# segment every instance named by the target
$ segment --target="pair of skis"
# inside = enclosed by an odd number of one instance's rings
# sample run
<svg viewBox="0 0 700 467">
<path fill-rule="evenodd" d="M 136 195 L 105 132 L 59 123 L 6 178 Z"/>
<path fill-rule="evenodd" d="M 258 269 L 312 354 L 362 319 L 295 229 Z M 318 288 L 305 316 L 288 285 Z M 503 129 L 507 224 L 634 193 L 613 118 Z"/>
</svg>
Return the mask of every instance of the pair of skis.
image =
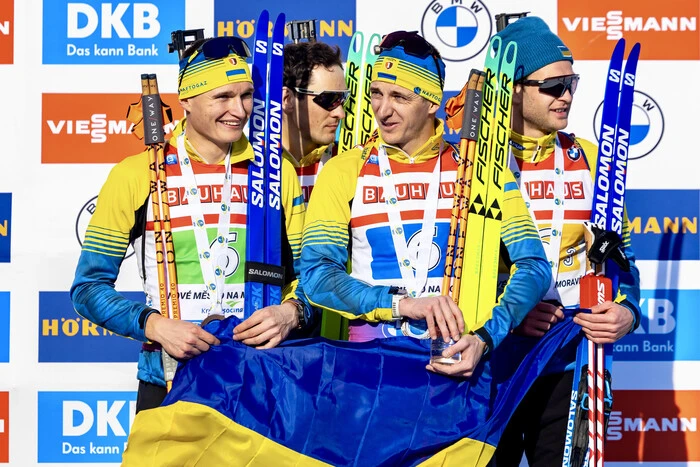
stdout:
<svg viewBox="0 0 700 467">
<path fill-rule="evenodd" d="M 503 193 L 509 141 L 513 86 L 513 77 L 517 51 L 516 43 L 503 44 L 500 37 L 495 36 L 491 39 L 483 73 L 474 69 L 470 75 L 460 137 L 460 155 L 453 207 L 449 233 L 442 293 L 453 298 L 463 312 L 466 330 L 475 329 L 489 319 L 496 299 L 501 230 Z"/>
<path fill-rule="evenodd" d="M 588 257 L 595 270 L 582 278 L 580 285 L 580 307 L 584 310 L 613 299 L 613 293 L 618 289 L 620 266 L 608 258 L 613 251 L 613 245 L 621 243 L 630 131 L 636 71 L 640 50 L 639 42 L 632 47 L 623 70 L 625 40 L 620 38 L 612 54 L 608 71 L 599 141 L 598 157 L 591 215 L 591 224 L 597 234 L 588 248 Z M 610 385 L 610 370 L 612 366 L 611 346 L 585 341 L 579 347 L 572 391 L 572 405 L 580 400 L 578 410 L 570 411 L 568 426 L 573 426 L 574 433 L 567 433 L 563 466 L 579 467 L 583 465 L 602 466 L 604 462 L 604 450 L 605 432 L 612 405 L 612 395 Z M 586 411 L 588 427 L 588 439 L 583 436 Z M 587 365 L 583 364 L 584 344 L 587 352 Z M 585 394 L 582 380 L 585 373 L 587 388 Z"/>
<path fill-rule="evenodd" d="M 371 137 L 375 127 L 373 111 L 371 105 L 370 85 L 372 77 L 372 71 L 378 55 L 375 51 L 375 46 L 380 44 L 381 37 L 378 33 L 370 35 L 365 46 L 365 36 L 361 31 L 356 31 L 351 38 L 345 70 L 345 80 L 349 95 L 344 107 L 346 115 L 338 129 L 337 137 L 338 145 L 338 154 L 348 151 L 358 145 L 364 145 Z M 322 316 L 321 331 L 321 336 L 335 340 L 345 339 L 347 321 L 336 313 L 324 312 Z"/>
<path fill-rule="evenodd" d="M 274 24 L 271 42 L 268 37 L 269 13 L 263 9 L 257 22 L 253 55 L 252 75 L 254 87 L 253 108 L 249 125 L 249 137 L 255 156 L 249 167 L 246 242 L 246 260 L 244 318 L 248 318 L 255 311 L 264 307 L 281 304 L 281 293 L 284 282 L 284 270 L 282 266 L 281 234 L 282 230 L 281 219 L 282 200 L 281 189 L 282 146 L 281 141 L 282 117 L 282 86 L 285 15 L 279 14 Z"/>
<path fill-rule="evenodd" d="M 381 37 L 378 33 L 370 35 L 365 46 L 365 34 L 356 30 L 351 39 L 345 71 L 345 79 L 349 94 L 345 107 L 346 115 L 339 129 L 338 148 L 338 154 L 349 150 L 358 145 L 364 145 L 370 137 L 375 128 L 373 111 L 371 105 L 370 85 L 372 78 L 372 71 L 378 55 L 375 51 L 375 46 L 380 44 Z"/>
</svg>

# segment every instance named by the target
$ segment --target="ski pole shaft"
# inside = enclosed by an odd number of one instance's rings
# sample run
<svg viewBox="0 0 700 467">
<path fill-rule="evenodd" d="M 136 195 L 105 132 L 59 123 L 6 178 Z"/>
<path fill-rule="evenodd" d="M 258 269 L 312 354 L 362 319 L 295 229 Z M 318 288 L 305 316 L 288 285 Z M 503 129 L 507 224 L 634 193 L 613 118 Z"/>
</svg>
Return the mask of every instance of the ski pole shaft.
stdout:
<svg viewBox="0 0 700 467">
<path fill-rule="evenodd" d="M 442 288 L 443 295 L 450 295 L 450 285 L 454 271 L 456 280 L 461 274 L 455 263 L 455 259 L 461 263 L 461 258 L 455 249 L 458 244 L 458 228 L 462 214 L 468 201 L 468 184 L 472 173 L 467 174 L 473 165 L 474 146 L 476 134 L 472 140 L 468 139 L 471 133 L 467 131 L 471 123 L 472 115 L 470 111 L 474 106 L 475 93 L 481 74 L 480 70 L 472 70 L 467 85 L 467 90 L 463 112 L 463 120 L 460 141 L 458 169 L 455 184 L 453 205 L 451 215 Z M 459 293 L 456 287 L 451 290 L 451 297 L 457 302 Z M 471 141 L 471 158 L 469 162 L 469 146 Z M 462 238 L 461 253 L 463 253 L 464 243 Z M 483 77 L 480 82 L 483 86 Z M 476 119 L 478 125 L 478 113 Z M 462 222 L 466 224 L 466 219 Z"/>
</svg>

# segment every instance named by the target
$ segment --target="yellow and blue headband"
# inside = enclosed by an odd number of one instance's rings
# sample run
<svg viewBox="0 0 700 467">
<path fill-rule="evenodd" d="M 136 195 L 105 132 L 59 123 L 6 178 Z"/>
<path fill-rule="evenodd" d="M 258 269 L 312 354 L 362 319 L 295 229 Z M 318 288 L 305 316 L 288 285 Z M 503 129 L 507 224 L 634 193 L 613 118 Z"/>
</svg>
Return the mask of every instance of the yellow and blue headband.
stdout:
<svg viewBox="0 0 700 467">
<path fill-rule="evenodd" d="M 180 99 L 189 98 L 231 83 L 244 82 L 252 82 L 250 69 L 244 57 L 239 54 L 235 48 L 231 48 L 229 43 L 234 39 L 242 42 L 240 38 L 226 37 L 210 39 L 190 56 L 182 59 L 180 63 L 178 94 Z M 247 46 L 240 53 L 248 53 Z"/>
<path fill-rule="evenodd" d="M 438 72 L 437 66 L 441 66 L 440 76 L 444 76 L 444 64 L 440 58 L 435 59 L 430 55 L 424 58 L 417 57 L 406 53 L 400 45 L 388 50 L 382 50 L 376 61 L 372 71 L 372 81 L 379 81 L 397 85 L 417 94 L 438 105 L 442 102 L 443 91 Z"/>
</svg>

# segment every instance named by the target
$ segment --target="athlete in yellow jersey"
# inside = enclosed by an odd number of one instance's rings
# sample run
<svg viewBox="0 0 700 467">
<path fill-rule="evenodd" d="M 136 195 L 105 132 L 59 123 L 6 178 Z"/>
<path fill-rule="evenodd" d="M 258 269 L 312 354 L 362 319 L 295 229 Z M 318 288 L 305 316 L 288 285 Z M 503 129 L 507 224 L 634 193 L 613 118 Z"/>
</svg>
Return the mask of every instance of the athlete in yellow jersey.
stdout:
<svg viewBox="0 0 700 467">
<path fill-rule="evenodd" d="M 572 71 L 573 58 L 571 52 L 539 17 L 525 17 L 514 22 L 499 33 L 504 44 L 514 40 L 518 46 L 514 84 L 510 166 L 539 232 L 550 263 L 553 279 L 545 299 L 535 306 L 515 332 L 527 336 L 540 337 L 564 317 L 562 307 L 577 307 L 579 303 L 579 281 L 586 272 L 586 250 L 584 222 L 590 220 L 597 149 L 592 143 L 561 132 L 567 125 L 569 112 L 579 77 Z M 562 465 L 570 403 L 576 347 L 571 346 L 550 363 L 522 401 L 500 440 L 495 457 L 496 467 L 518 467 L 525 452 L 530 467 Z M 631 271 L 621 275 L 619 295 L 616 300 L 592 307 L 592 313 L 579 313 L 574 319 L 589 339 L 596 343 L 613 343 L 636 328 L 640 320 L 639 297 L 639 275 L 630 246 L 629 228 L 625 217 L 622 231 L 624 251 L 631 264 Z"/>
<path fill-rule="evenodd" d="M 436 49 L 417 34 L 400 31 L 387 35 L 381 44 L 382 50 L 373 69 L 371 86 L 372 106 L 379 129 L 378 139 L 331 159 L 320 175 L 309 203 L 302 247 L 302 280 L 305 293 L 313 304 L 341 314 L 350 320 L 350 340 L 359 341 L 399 335 L 436 338 L 438 328 L 441 336 L 450 336 L 457 341 L 447 352 L 461 352 L 461 362 L 453 365 L 433 365 L 430 369 L 452 375 L 469 376 L 487 348 L 495 348 L 542 297 L 550 282 L 549 270 L 539 238 L 511 175 L 511 189 L 504 194 L 502 240 L 514 265 L 508 287 L 493 308 L 493 317 L 473 333 L 464 335 L 462 312 L 450 298 L 441 294 L 441 287 L 457 167 L 457 151 L 443 140 L 442 122 L 434 117 L 441 103 L 445 66 Z M 346 270 L 348 259 L 351 265 L 351 275 Z"/>
<path fill-rule="evenodd" d="M 336 131 L 341 121 L 345 116 L 343 105 L 348 96 L 339 50 L 321 42 L 300 42 L 286 45 L 284 51 L 283 104 L 283 120 L 282 140 L 285 151 L 284 155 L 294 166 L 299 177 L 304 198 L 307 203 L 320 169 L 335 153 L 335 143 Z"/>
<path fill-rule="evenodd" d="M 99 195 L 97 206 L 87 231 L 71 294 L 76 312 L 112 332 L 145 342 L 138 365 L 139 388 L 137 410 L 158 406 L 166 394 L 161 357 L 161 348 L 177 359 L 190 359 L 219 343 L 217 339 L 197 325 L 210 314 L 243 317 L 246 236 L 261 234 L 246 231 L 248 167 L 255 154 L 243 131 L 253 106 L 253 87 L 249 68 L 245 60 L 250 54 L 244 42 L 234 36 L 192 43 L 180 61 L 179 98 L 187 116 L 165 148 L 166 172 L 180 304 L 181 320 L 168 319 L 160 314 L 153 219 L 149 190 L 149 158 L 146 152 L 125 159 L 113 168 Z M 283 241 L 283 265 L 287 269 L 283 303 L 258 310 L 236 328 L 234 339 L 249 345 L 267 348 L 275 346 L 295 329 L 307 325 L 308 307 L 294 295 L 305 206 L 293 166 L 285 160 L 282 166 L 282 204 L 285 224 L 280 234 Z M 133 243 L 146 295 L 146 304 L 127 300 L 113 289 L 126 248 Z M 223 270 L 215 277 L 218 285 L 213 292 L 204 283 L 216 265 Z M 196 232 L 199 224 L 204 230 L 204 238 Z M 222 193 L 230 193 L 229 200 Z M 220 212 L 231 212 L 229 217 Z"/>
</svg>

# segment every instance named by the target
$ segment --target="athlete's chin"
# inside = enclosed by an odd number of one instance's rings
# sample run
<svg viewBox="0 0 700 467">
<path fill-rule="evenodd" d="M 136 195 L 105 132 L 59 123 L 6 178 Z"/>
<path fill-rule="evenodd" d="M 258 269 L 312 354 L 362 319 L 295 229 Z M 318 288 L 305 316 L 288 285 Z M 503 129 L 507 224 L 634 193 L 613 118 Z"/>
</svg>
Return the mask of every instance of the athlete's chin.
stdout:
<svg viewBox="0 0 700 467">
<path fill-rule="evenodd" d="M 324 145 L 328 145 L 334 142 L 336 134 L 335 130 L 331 131 L 330 130 L 318 135 L 314 139 L 314 143 L 320 146 Z"/>
<path fill-rule="evenodd" d="M 560 131 L 564 129 L 568 126 L 568 117 L 565 117 L 561 118 L 557 118 L 550 122 L 551 131 Z"/>
<path fill-rule="evenodd" d="M 381 135 L 382 138 L 387 144 L 397 146 L 401 141 L 401 134 L 396 125 L 384 126 L 380 125 Z"/>
<path fill-rule="evenodd" d="M 230 128 L 219 132 L 218 139 L 222 142 L 228 143 L 232 143 L 240 140 L 243 135 L 243 129 L 239 128 Z"/>
</svg>

